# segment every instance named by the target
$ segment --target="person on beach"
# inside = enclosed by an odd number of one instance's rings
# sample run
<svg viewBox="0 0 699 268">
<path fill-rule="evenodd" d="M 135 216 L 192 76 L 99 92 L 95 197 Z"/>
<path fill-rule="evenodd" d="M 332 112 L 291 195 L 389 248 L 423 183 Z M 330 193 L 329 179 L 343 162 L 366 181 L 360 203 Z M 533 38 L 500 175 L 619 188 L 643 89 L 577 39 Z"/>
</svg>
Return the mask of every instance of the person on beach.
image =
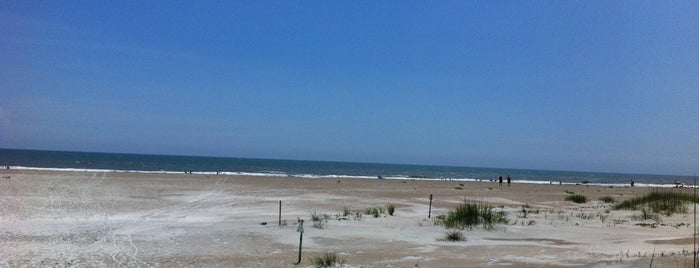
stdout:
<svg viewBox="0 0 699 268">
<path fill-rule="evenodd" d="M 635 181 L 633 180 L 630 181 L 630 186 L 633 187 L 634 187 L 635 183 Z"/>
<path fill-rule="evenodd" d="M 502 187 L 503 179 L 503 177 L 501 176 L 499 176 L 498 181 L 500 187 Z"/>
<path fill-rule="evenodd" d="M 507 182 L 507 186 L 510 187 L 511 181 L 511 179 L 509 175 L 507 175 L 507 180 L 506 178 Z"/>
</svg>

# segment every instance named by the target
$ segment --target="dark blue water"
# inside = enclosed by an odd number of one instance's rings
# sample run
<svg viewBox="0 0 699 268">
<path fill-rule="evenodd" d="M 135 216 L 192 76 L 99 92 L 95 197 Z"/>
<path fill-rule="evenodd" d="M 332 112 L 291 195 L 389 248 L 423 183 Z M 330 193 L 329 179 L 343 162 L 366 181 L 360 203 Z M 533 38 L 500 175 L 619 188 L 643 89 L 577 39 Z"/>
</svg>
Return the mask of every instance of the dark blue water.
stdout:
<svg viewBox="0 0 699 268">
<path fill-rule="evenodd" d="M 640 185 L 649 184 L 671 184 L 675 181 L 689 182 L 691 178 L 676 176 L 559 171 L 508 169 L 415 165 L 337 162 L 237 158 L 219 157 L 153 155 L 106 153 L 52 151 L 0 149 L 0 165 L 18 168 L 32 168 L 121 171 L 146 172 L 180 172 L 191 171 L 195 173 L 216 174 L 214 173 L 262 175 L 317 177 L 321 178 L 334 177 L 359 177 L 376 178 L 380 176 L 388 178 L 413 179 L 448 179 L 471 180 L 490 180 L 500 176 L 510 175 L 514 181 L 534 183 L 548 183 L 552 182 L 577 183 L 588 182 L 594 184 L 619 184 L 624 185 L 633 180 Z"/>
</svg>

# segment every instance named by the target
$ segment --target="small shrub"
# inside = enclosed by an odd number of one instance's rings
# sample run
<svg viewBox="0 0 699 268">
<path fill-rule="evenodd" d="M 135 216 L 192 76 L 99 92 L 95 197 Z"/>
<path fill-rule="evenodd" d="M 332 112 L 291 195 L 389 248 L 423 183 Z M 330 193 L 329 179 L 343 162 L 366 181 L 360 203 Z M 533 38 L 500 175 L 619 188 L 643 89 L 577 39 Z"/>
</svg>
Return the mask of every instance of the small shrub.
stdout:
<svg viewBox="0 0 699 268">
<path fill-rule="evenodd" d="M 519 216 L 521 218 L 527 218 L 528 214 L 528 209 L 527 211 L 528 205 L 523 205 L 520 211 Z"/>
<path fill-rule="evenodd" d="M 603 196 L 599 198 L 599 200 L 604 202 L 607 203 L 615 203 L 615 199 L 613 197 L 609 196 Z"/>
<path fill-rule="evenodd" d="M 446 233 L 445 240 L 454 242 L 466 240 L 462 232 L 458 230 L 452 229 L 453 230 L 448 230 Z"/>
<path fill-rule="evenodd" d="M 344 264 L 345 260 L 345 259 L 340 257 L 335 253 L 327 252 L 322 256 L 318 256 L 311 258 L 311 263 L 315 266 L 313 267 L 321 268 L 340 267 Z"/>
<path fill-rule="evenodd" d="M 313 223 L 313 227 L 317 228 L 318 229 L 324 229 L 326 223 L 329 216 L 328 214 L 319 214 L 315 211 L 314 211 L 312 212 L 311 213 L 311 219 Z"/>
<path fill-rule="evenodd" d="M 395 205 L 393 204 L 388 204 L 387 207 L 388 214 L 391 216 L 393 216 L 395 211 Z"/>
<path fill-rule="evenodd" d="M 587 202 L 587 198 L 583 195 L 578 194 L 574 194 L 572 195 L 566 196 L 565 200 L 567 201 L 571 201 L 575 203 L 585 203 Z"/>
<path fill-rule="evenodd" d="M 575 193 L 575 192 L 567 190 L 565 190 L 566 195 L 567 194 L 574 195 Z"/>
<path fill-rule="evenodd" d="M 346 207 L 344 207 L 343 210 L 343 216 L 345 216 L 345 217 L 351 214 L 351 211 Z"/>
<path fill-rule="evenodd" d="M 371 207 L 373 208 L 368 208 L 364 211 L 366 215 L 371 215 L 375 218 L 377 218 L 382 214 L 383 208 L 379 208 Z"/>
<path fill-rule="evenodd" d="M 454 189 L 459 190 L 463 190 L 463 187 L 459 186 L 455 187 L 454 188 Z"/>
<path fill-rule="evenodd" d="M 360 211 L 356 211 L 355 214 L 355 219 L 361 221 L 362 219 L 363 213 Z"/>
<path fill-rule="evenodd" d="M 660 215 L 654 213 L 650 211 L 645 208 L 642 208 L 640 214 L 636 215 L 632 215 L 630 219 L 640 221 L 652 220 L 656 222 L 660 222 L 661 220 Z"/>
<path fill-rule="evenodd" d="M 325 225 L 326 221 L 322 220 L 318 220 L 320 221 L 313 221 L 313 227 L 319 229 L 324 229 L 325 227 Z"/>
<path fill-rule="evenodd" d="M 576 214 L 575 216 L 581 219 L 586 220 L 592 219 L 594 216 L 594 215 L 590 213 L 591 214 L 584 213 L 581 209 L 580 213 Z"/>
<path fill-rule="evenodd" d="M 310 213 L 311 215 L 311 220 L 315 222 L 315 221 L 319 221 L 322 220 L 322 215 L 319 214 L 315 211 L 314 211 Z"/>
</svg>

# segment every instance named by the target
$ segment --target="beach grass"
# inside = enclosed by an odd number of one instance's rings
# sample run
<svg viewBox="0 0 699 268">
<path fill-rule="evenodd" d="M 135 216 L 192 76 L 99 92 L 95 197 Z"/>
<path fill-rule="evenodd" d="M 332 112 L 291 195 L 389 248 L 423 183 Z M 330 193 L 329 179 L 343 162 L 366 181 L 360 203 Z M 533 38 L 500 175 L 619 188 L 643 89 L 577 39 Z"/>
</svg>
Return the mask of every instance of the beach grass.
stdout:
<svg viewBox="0 0 699 268">
<path fill-rule="evenodd" d="M 393 204 L 388 204 L 387 207 L 387 211 L 390 216 L 393 216 L 395 211 L 395 205 Z"/>
<path fill-rule="evenodd" d="M 565 200 L 568 201 L 570 201 L 576 203 L 586 203 L 587 201 L 587 200 L 586 196 L 579 194 L 574 194 L 566 196 Z"/>
<path fill-rule="evenodd" d="M 481 203 L 464 202 L 448 213 L 441 222 L 446 228 L 471 229 L 475 226 L 482 225 L 485 230 L 492 230 L 496 224 L 505 224 L 510 220 L 508 220 L 504 211 L 495 211 L 492 206 Z"/>
<path fill-rule="evenodd" d="M 616 201 L 613 197 L 609 196 L 603 196 L 599 198 L 599 200 L 604 202 L 605 203 L 615 203 Z"/>
<path fill-rule="evenodd" d="M 314 266 L 315 267 L 319 268 L 340 267 L 344 265 L 345 259 L 340 257 L 335 253 L 331 252 L 327 252 L 321 256 L 316 256 L 311 258 L 311 262 Z"/>
<path fill-rule="evenodd" d="M 456 242 L 465 240 L 465 238 L 462 232 L 458 230 L 454 229 L 453 229 L 446 231 L 445 240 L 447 241 Z"/>
<path fill-rule="evenodd" d="M 315 211 L 314 211 L 310 213 L 312 222 L 313 223 L 313 227 L 319 229 L 324 229 L 328 219 L 330 218 L 330 215 L 326 214 L 320 214 Z"/>
<path fill-rule="evenodd" d="M 676 213 L 687 213 L 687 204 L 695 201 L 694 196 L 689 193 L 667 190 L 653 189 L 646 194 L 626 200 L 614 206 L 614 209 L 621 210 L 640 210 L 645 211 L 646 209 L 650 211 L 668 216 L 670 216 Z"/>
</svg>

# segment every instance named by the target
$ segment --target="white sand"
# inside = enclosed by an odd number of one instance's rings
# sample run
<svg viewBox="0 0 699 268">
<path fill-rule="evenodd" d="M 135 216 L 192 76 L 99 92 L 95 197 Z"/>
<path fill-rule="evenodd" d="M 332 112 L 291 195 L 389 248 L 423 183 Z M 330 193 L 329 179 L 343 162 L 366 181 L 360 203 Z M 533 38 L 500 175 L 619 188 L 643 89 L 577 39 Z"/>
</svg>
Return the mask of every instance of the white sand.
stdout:
<svg viewBox="0 0 699 268">
<path fill-rule="evenodd" d="M 663 216 L 656 228 L 636 226 L 640 223 L 656 223 L 652 220 L 640 221 L 638 211 L 609 211 L 610 206 L 597 200 L 601 196 L 611 196 L 619 200 L 630 198 L 649 190 L 639 188 L 519 184 L 499 189 L 496 184 L 485 182 L 466 182 L 463 190 L 454 189 L 460 182 L 351 179 L 310 179 L 279 177 L 256 177 L 211 175 L 112 173 L 3 170 L 0 182 L 0 267 L 65 267 L 295 267 L 298 251 L 297 218 L 305 219 L 302 267 L 311 267 L 310 257 L 333 251 L 346 260 L 345 267 L 469 267 L 492 266 L 543 267 L 571 266 L 628 267 L 648 266 L 655 250 L 654 267 L 691 267 L 693 245 L 692 241 L 691 214 L 676 214 L 670 217 Z M 459 242 L 441 241 L 447 230 L 427 217 L 430 193 L 435 195 L 432 215 L 444 214 L 466 198 L 505 207 L 510 224 L 499 225 L 492 231 L 477 228 L 462 231 L 467 240 Z M 341 221 L 343 209 L 362 210 L 371 207 L 384 207 L 390 203 L 397 205 L 395 216 L 382 215 L 378 218 L 364 214 L 360 220 L 352 215 Z M 586 195 L 591 202 L 580 204 L 565 202 L 566 190 Z M 310 219 L 312 212 L 330 217 L 322 229 L 314 228 Z M 278 226 L 278 200 L 283 202 L 282 218 L 286 225 Z M 524 203 L 539 214 L 529 212 L 525 219 L 520 212 Z"/>
</svg>

